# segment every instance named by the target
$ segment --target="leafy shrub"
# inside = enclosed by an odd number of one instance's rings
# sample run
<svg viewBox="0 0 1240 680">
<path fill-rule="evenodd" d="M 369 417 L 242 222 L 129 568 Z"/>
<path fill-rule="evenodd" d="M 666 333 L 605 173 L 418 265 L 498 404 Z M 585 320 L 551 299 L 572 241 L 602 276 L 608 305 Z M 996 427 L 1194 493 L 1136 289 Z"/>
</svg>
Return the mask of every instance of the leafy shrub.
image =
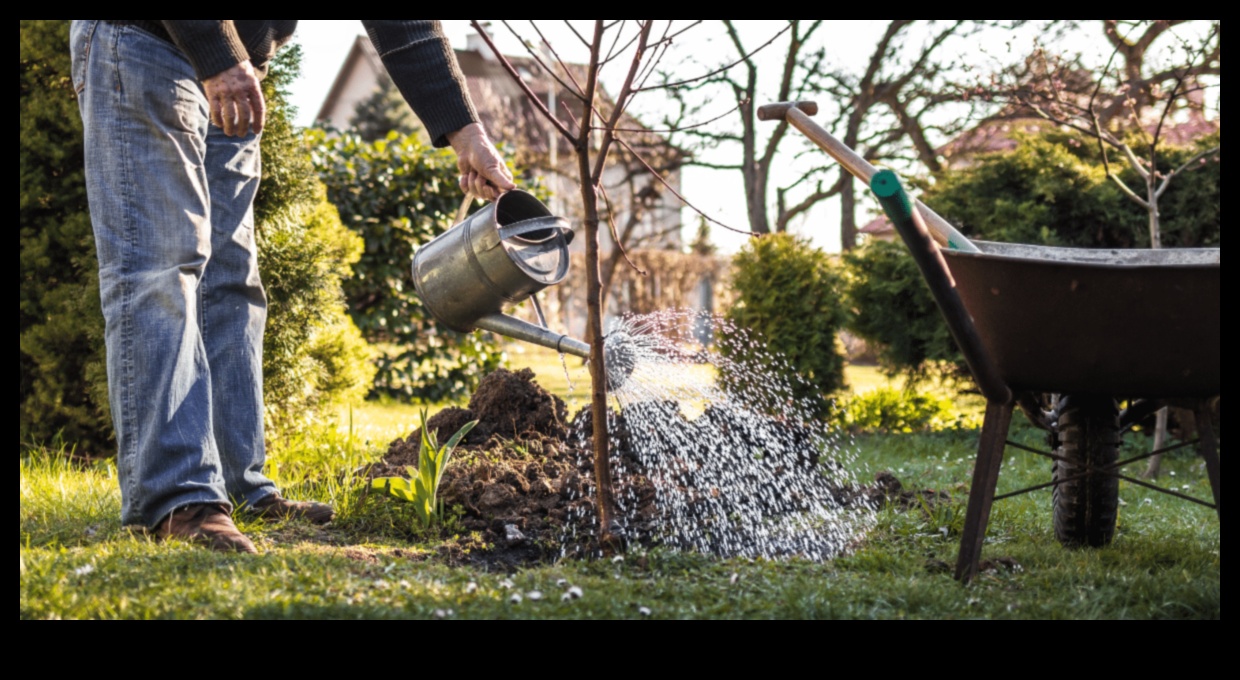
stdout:
<svg viewBox="0 0 1240 680">
<path fill-rule="evenodd" d="M 840 404 L 845 425 L 851 431 L 893 433 L 929 432 L 958 428 L 965 424 L 963 415 L 956 408 L 951 400 L 927 393 L 889 388 L 878 388 L 845 398 Z"/>
<path fill-rule="evenodd" d="M 766 369 L 787 379 L 792 386 L 793 398 L 806 403 L 815 414 L 823 415 L 829 412 L 827 396 L 844 387 L 843 369 L 845 358 L 836 334 L 846 319 L 846 310 L 841 301 L 842 275 L 827 255 L 804 240 L 788 234 L 773 234 L 753 240 L 733 258 L 733 285 L 738 299 L 725 315 L 731 323 L 750 332 L 763 347 L 755 348 L 741 334 L 720 337 L 719 348 L 726 357 L 747 364 L 764 364 Z M 731 377 L 725 374 L 721 377 L 727 383 Z"/>
<path fill-rule="evenodd" d="M 980 156 L 972 166 L 942 172 L 920 198 L 972 238 L 1026 244 L 1104 248 L 1149 247 L 1147 211 L 1123 195 L 1113 181 L 1106 178 L 1097 143 L 1074 134 L 1055 131 L 1018 137 L 1015 150 Z M 1210 158 L 1173 179 L 1160 200 L 1161 232 L 1164 247 L 1218 246 L 1221 238 L 1221 163 Z M 1159 169 L 1165 173 L 1179 166 L 1200 149 L 1212 147 L 1222 140 L 1218 132 L 1188 147 L 1159 146 Z M 1111 155 L 1111 166 L 1130 187 L 1144 186 L 1124 160 Z"/>
<path fill-rule="evenodd" d="M 411 273 L 412 254 L 420 246 L 452 226 L 463 196 L 458 185 L 456 158 L 450 149 L 435 149 L 420 142 L 417 137 L 394 134 L 369 143 L 353 132 L 330 136 L 323 129 L 309 132 L 316 170 L 328 187 L 328 197 L 339 210 L 345 225 L 365 240 L 365 250 L 353 266 L 353 276 L 344 283 L 350 314 L 364 336 L 380 350 L 373 391 L 398 398 L 437 401 L 464 395 L 473 390 L 482 376 L 498 367 L 503 359 L 497 342 L 484 334 L 460 334 L 437 325 L 416 294 Z"/>
<path fill-rule="evenodd" d="M 913 385 L 931 376 L 943 377 L 947 374 L 966 374 L 967 370 L 923 277 L 903 244 L 876 241 L 844 254 L 843 259 L 846 276 L 846 297 L 851 310 L 848 328 L 876 349 L 880 364 L 888 374 L 902 373 Z"/>
</svg>

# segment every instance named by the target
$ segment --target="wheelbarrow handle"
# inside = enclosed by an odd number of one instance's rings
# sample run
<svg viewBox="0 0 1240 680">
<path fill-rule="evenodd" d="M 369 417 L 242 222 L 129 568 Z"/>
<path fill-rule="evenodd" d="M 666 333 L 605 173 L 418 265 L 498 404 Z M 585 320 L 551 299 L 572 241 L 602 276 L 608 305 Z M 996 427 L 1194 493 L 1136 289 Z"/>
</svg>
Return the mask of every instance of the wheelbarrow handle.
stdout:
<svg viewBox="0 0 1240 680">
<path fill-rule="evenodd" d="M 959 347 L 983 395 L 991 402 L 999 404 L 1010 404 L 1013 397 L 1011 389 L 1001 377 L 991 354 L 982 343 L 975 324 L 960 297 L 942 252 L 934 244 L 921 214 L 913 209 L 911 201 L 895 173 L 889 170 L 882 170 L 875 173 L 870 183 L 870 187 L 907 246 L 929 287 L 954 339 Z"/>
<path fill-rule="evenodd" d="M 758 107 L 759 120 L 773 120 L 784 119 L 839 162 L 846 170 L 868 185 L 878 169 L 813 121 L 809 116 L 817 112 L 817 105 L 813 102 L 783 102 Z M 919 201 L 914 201 L 934 239 L 941 247 L 968 252 L 980 251 L 973 243 L 946 220 Z"/>
</svg>

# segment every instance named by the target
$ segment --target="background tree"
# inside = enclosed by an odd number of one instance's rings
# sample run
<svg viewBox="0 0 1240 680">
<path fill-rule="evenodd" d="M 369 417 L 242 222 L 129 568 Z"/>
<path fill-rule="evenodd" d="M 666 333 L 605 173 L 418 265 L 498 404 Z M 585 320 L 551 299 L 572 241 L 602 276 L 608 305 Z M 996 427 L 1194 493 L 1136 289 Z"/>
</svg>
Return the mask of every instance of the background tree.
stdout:
<svg viewBox="0 0 1240 680">
<path fill-rule="evenodd" d="M 679 130 L 697 152 L 689 164 L 701 167 L 737 171 L 742 174 L 749 228 L 754 233 L 762 234 L 786 231 L 790 221 L 839 191 L 838 183 L 824 186 L 820 172 L 811 172 L 789 185 L 776 188 L 779 199 L 774 217 L 770 215 L 769 197 L 772 170 L 788 138 L 788 123 L 781 121 L 773 126 L 758 126 L 755 103 L 770 87 L 754 57 L 761 49 L 772 45 L 782 49 L 782 63 L 773 93 L 774 101 L 809 99 L 822 90 L 818 74 L 825 60 L 825 49 L 814 44 L 815 33 L 823 26 L 823 21 L 792 20 L 771 36 L 765 36 L 751 45 L 733 20 L 723 20 L 722 25 L 732 52 L 725 63 L 708 66 L 714 70 L 705 77 L 687 81 L 671 72 L 663 76 L 663 84 L 679 106 L 677 115 L 665 119 L 667 126 Z M 715 94 L 721 92 L 737 104 L 733 115 L 715 116 L 731 123 L 698 127 L 685 124 L 686 119 L 700 117 L 715 106 Z M 735 162 L 711 162 L 701 158 L 703 151 L 736 148 Z M 804 190 L 792 205 L 787 205 L 788 197 L 797 190 Z"/>
<path fill-rule="evenodd" d="M 1175 167 L 1159 168 L 1165 148 L 1183 143 L 1186 136 L 1200 137 L 1213 130 L 1205 113 L 1205 92 L 1221 84 L 1221 22 L 1170 20 L 1128 22 L 1107 19 L 1100 24 L 1112 50 L 1105 64 L 1083 79 L 1080 55 L 1059 56 L 1039 47 L 1032 56 L 1024 80 L 1003 88 L 1011 106 L 1022 108 L 1057 125 L 1073 129 L 1095 140 L 1106 174 L 1127 198 L 1145 209 L 1148 218 L 1149 246 L 1162 247 L 1159 200 L 1176 177 L 1221 151 L 1221 144 L 1204 148 Z M 1112 167 L 1115 155 L 1123 158 L 1130 173 L 1128 182 L 1119 167 Z"/>
<path fill-rule="evenodd" d="M 1203 148 L 1179 165 L 1167 166 L 1165 151 L 1173 129 L 1179 124 L 1204 122 L 1204 92 L 1221 84 L 1221 21 L 1159 20 L 1128 21 L 1102 20 L 1101 27 L 1111 49 L 1105 64 L 1086 79 L 1081 78 L 1080 57 L 1067 58 L 1038 49 L 1030 60 L 1029 77 L 1010 88 L 1009 100 L 1054 123 L 1077 130 L 1095 139 L 1107 175 L 1127 198 L 1145 210 L 1148 223 L 1148 241 L 1151 248 L 1162 248 L 1162 214 L 1160 200 L 1176 177 L 1221 156 L 1221 144 Z M 1165 442 L 1168 415 L 1166 408 L 1159 410 L 1153 447 L 1160 450 Z M 1128 180 L 1111 162 L 1112 153 L 1124 159 L 1130 172 Z M 1155 455 L 1146 471 L 1146 477 L 1158 476 L 1160 457 Z M 1087 95 L 1077 84 L 1093 81 Z"/>
<path fill-rule="evenodd" d="M 679 106 L 679 116 L 668 120 L 672 127 L 686 115 L 697 115 L 724 98 L 739 104 L 734 115 L 717 116 L 718 122 L 700 127 L 684 126 L 680 133 L 695 156 L 689 164 L 740 172 L 743 181 L 750 229 L 756 233 L 782 232 L 828 199 L 839 197 L 842 250 L 854 248 L 857 238 L 855 181 L 798 135 L 788 135 L 788 123 L 757 124 L 755 102 L 819 99 L 828 129 L 872 163 L 888 162 L 935 172 L 943 167 L 938 146 L 961 130 L 969 121 L 997 107 L 992 101 L 960 98 L 955 82 L 967 64 L 969 45 L 984 32 L 1006 32 L 1015 23 L 895 20 L 887 24 L 861 70 L 840 65 L 843 56 L 832 52 L 828 37 L 829 23 L 793 20 L 763 45 L 781 52 L 777 70 L 758 62 L 737 22 L 721 22 L 732 53 L 711 77 L 689 84 L 679 83 L 675 75 L 664 76 Z M 774 187 L 775 172 L 794 163 L 805 169 L 794 178 Z M 713 151 L 730 151 L 736 162 L 711 162 L 704 159 Z"/>
<path fill-rule="evenodd" d="M 885 163 L 917 168 L 934 175 L 943 169 L 941 143 L 953 138 L 994 106 L 983 99 L 961 97 L 955 84 L 968 67 L 971 52 L 970 45 L 985 33 L 1006 32 L 1018 24 L 1007 22 L 893 20 L 886 26 L 862 72 L 837 69 L 828 74 L 823 90 L 829 100 L 837 103 L 838 111 L 830 127 L 842 142 L 871 163 Z M 858 233 L 855 177 L 841 170 L 839 179 L 841 248 L 846 251 L 856 246 Z"/>
</svg>

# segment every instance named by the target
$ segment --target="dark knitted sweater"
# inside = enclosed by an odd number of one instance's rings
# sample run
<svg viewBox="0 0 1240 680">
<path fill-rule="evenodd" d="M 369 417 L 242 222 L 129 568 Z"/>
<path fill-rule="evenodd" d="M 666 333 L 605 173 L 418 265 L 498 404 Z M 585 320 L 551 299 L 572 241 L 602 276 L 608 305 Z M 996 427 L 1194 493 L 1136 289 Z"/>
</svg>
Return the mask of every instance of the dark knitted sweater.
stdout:
<svg viewBox="0 0 1240 680">
<path fill-rule="evenodd" d="M 455 56 L 437 20 L 361 20 L 392 79 L 424 125 L 434 145 L 438 147 L 447 146 L 446 134 L 478 120 Z M 297 24 L 297 20 L 129 20 L 112 22 L 135 25 L 175 44 L 186 56 L 201 81 L 247 60 L 262 74 L 277 50 L 291 38 Z"/>
</svg>

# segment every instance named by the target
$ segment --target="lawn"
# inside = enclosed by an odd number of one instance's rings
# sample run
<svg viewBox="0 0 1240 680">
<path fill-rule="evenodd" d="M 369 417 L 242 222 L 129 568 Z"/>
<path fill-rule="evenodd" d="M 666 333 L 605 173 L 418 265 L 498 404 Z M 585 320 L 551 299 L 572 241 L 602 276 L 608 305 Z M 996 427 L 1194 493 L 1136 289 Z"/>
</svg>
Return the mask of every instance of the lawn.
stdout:
<svg viewBox="0 0 1240 680">
<path fill-rule="evenodd" d="M 343 413 L 339 427 L 308 431 L 298 440 L 279 442 L 271 457 L 270 473 L 289 495 L 333 502 L 339 518 L 323 529 L 300 522 L 239 522 L 263 552 L 257 556 L 217 554 L 185 544 L 160 544 L 121 528 L 114 466 L 107 461 L 83 467 L 52 453 L 23 456 L 19 473 L 19 618 L 574 618 L 914 618 L 1221 619 L 1219 519 L 1214 511 L 1123 483 L 1119 525 L 1113 545 L 1097 550 L 1066 550 L 1056 543 L 1051 529 L 1050 492 L 1040 491 L 996 503 L 983 555 L 996 566 L 965 587 L 951 579 L 977 431 L 855 436 L 847 444 L 857 450 L 863 480 L 882 470 L 892 471 L 909 489 L 946 493 L 947 501 L 906 510 L 886 507 L 852 552 L 829 562 L 720 559 L 653 548 L 592 560 L 567 559 L 506 573 L 452 565 L 443 555 L 468 543 L 462 536 L 422 534 L 415 529 L 409 504 L 363 494 L 358 470 L 382 456 L 390 439 L 407 433 L 417 421 L 416 408 L 370 403 Z M 553 354 L 511 352 L 512 367 L 530 366 L 544 385 L 579 406 L 585 402 L 585 372 L 569 358 L 569 379 Z M 1202 499 L 1211 497 L 1204 470 L 1194 455 L 1168 455 L 1162 481 Z M 1032 455 L 1010 449 L 1000 479 L 1000 492 L 1049 480 L 1048 463 Z M 1017 428 L 1014 439 L 1040 445 L 1040 432 Z M 1129 436 L 1124 456 L 1145 445 L 1143 437 Z"/>
</svg>

